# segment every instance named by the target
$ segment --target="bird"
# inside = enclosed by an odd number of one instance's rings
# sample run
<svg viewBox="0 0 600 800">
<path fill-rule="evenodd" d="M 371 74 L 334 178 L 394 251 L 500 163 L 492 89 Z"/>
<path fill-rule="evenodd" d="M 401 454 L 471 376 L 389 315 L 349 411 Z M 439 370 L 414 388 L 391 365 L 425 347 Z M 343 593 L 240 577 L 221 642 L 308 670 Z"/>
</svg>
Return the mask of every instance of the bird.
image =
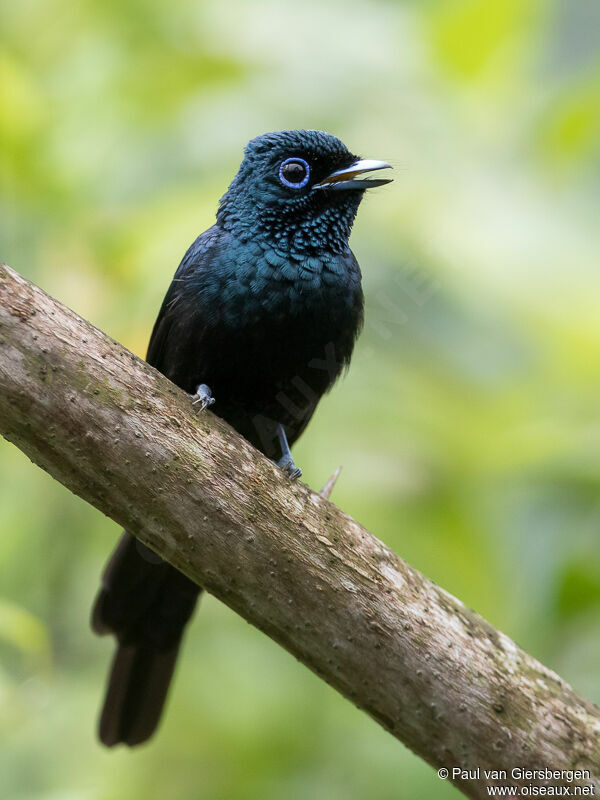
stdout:
<svg viewBox="0 0 600 800">
<path fill-rule="evenodd" d="M 389 178 L 360 177 L 391 166 L 387 162 L 358 158 L 334 135 L 316 130 L 291 130 L 262 134 L 247 143 L 241 165 L 218 206 L 215 224 L 199 236 L 187 250 L 166 293 L 151 335 L 146 360 L 189 395 L 199 412 L 209 408 L 295 480 L 301 475 L 289 449 L 303 432 L 321 399 L 349 363 L 362 324 L 364 301 L 359 265 L 348 244 L 351 230 L 365 190 L 389 183 Z M 121 743 L 133 747 L 150 739 L 159 724 L 185 628 L 195 608 L 202 589 L 128 533 L 124 532 L 106 567 L 92 611 L 92 628 L 98 635 L 111 634 L 117 639 L 98 731 L 100 741 L 108 748 Z"/>
</svg>

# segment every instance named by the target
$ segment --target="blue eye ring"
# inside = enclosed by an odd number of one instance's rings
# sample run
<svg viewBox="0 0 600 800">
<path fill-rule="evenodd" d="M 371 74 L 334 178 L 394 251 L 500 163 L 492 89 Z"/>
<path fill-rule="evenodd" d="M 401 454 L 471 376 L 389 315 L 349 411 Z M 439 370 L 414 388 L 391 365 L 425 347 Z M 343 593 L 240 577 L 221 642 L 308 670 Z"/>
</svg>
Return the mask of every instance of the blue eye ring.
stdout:
<svg viewBox="0 0 600 800">
<path fill-rule="evenodd" d="M 279 178 L 282 183 L 289 188 L 296 189 L 300 189 L 307 185 L 310 178 L 310 166 L 305 160 L 299 157 L 291 157 L 284 160 L 279 167 Z M 301 181 L 295 182 L 289 180 L 284 176 L 285 167 L 291 164 L 295 164 L 304 168 L 305 174 Z"/>
</svg>

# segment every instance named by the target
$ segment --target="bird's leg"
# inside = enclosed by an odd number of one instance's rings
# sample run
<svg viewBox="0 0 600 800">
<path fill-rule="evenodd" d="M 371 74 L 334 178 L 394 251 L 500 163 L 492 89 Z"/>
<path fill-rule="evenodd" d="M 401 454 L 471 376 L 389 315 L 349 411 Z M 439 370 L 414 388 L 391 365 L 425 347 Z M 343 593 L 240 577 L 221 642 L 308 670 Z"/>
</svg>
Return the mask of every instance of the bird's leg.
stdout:
<svg viewBox="0 0 600 800">
<path fill-rule="evenodd" d="M 302 474 L 301 469 L 296 466 L 293 460 L 284 428 L 282 424 L 278 424 L 277 429 L 277 434 L 281 448 L 282 456 L 277 463 L 280 468 L 288 475 L 291 480 L 297 480 Z"/>
<path fill-rule="evenodd" d="M 212 395 L 211 389 L 205 384 L 200 384 L 197 388 L 195 393 L 192 397 L 192 405 L 200 404 L 199 411 L 202 411 L 215 402 L 215 399 Z"/>
</svg>

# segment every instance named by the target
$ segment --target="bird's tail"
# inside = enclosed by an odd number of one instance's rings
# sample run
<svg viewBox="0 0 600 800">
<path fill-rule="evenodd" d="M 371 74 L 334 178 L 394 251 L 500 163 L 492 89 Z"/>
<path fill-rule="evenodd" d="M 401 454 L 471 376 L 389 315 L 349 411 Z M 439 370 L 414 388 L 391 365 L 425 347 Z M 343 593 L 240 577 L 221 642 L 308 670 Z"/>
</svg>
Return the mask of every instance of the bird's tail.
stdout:
<svg viewBox="0 0 600 800">
<path fill-rule="evenodd" d="M 113 661 L 99 727 L 99 739 L 108 747 L 122 742 L 132 747 L 149 739 L 158 725 L 175 665 L 184 629 L 195 607 L 200 589 L 196 585 L 125 532 L 108 565 L 92 612 L 92 627 L 97 634 L 114 634 L 117 639 L 117 648 Z"/>
</svg>

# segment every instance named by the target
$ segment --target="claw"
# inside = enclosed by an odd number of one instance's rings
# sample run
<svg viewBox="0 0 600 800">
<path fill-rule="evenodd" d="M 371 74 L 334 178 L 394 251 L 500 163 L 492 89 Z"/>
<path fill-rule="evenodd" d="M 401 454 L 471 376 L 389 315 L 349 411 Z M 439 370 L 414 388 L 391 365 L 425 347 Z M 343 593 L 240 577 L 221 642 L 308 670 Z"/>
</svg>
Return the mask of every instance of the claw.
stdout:
<svg viewBox="0 0 600 800">
<path fill-rule="evenodd" d="M 205 384 L 200 384 L 197 388 L 195 393 L 192 397 L 192 405 L 200 404 L 198 411 L 203 411 L 208 407 L 215 403 L 215 399 L 212 395 L 210 388 Z"/>
<path fill-rule="evenodd" d="M 287 476 L 290 480 L 294 481 L 301 477 L 302 473 L 302 470 L 296 466 L 291 456 L 292 455 L 285 454 L 277 463 L 277 464 Z"/>
</svg>

